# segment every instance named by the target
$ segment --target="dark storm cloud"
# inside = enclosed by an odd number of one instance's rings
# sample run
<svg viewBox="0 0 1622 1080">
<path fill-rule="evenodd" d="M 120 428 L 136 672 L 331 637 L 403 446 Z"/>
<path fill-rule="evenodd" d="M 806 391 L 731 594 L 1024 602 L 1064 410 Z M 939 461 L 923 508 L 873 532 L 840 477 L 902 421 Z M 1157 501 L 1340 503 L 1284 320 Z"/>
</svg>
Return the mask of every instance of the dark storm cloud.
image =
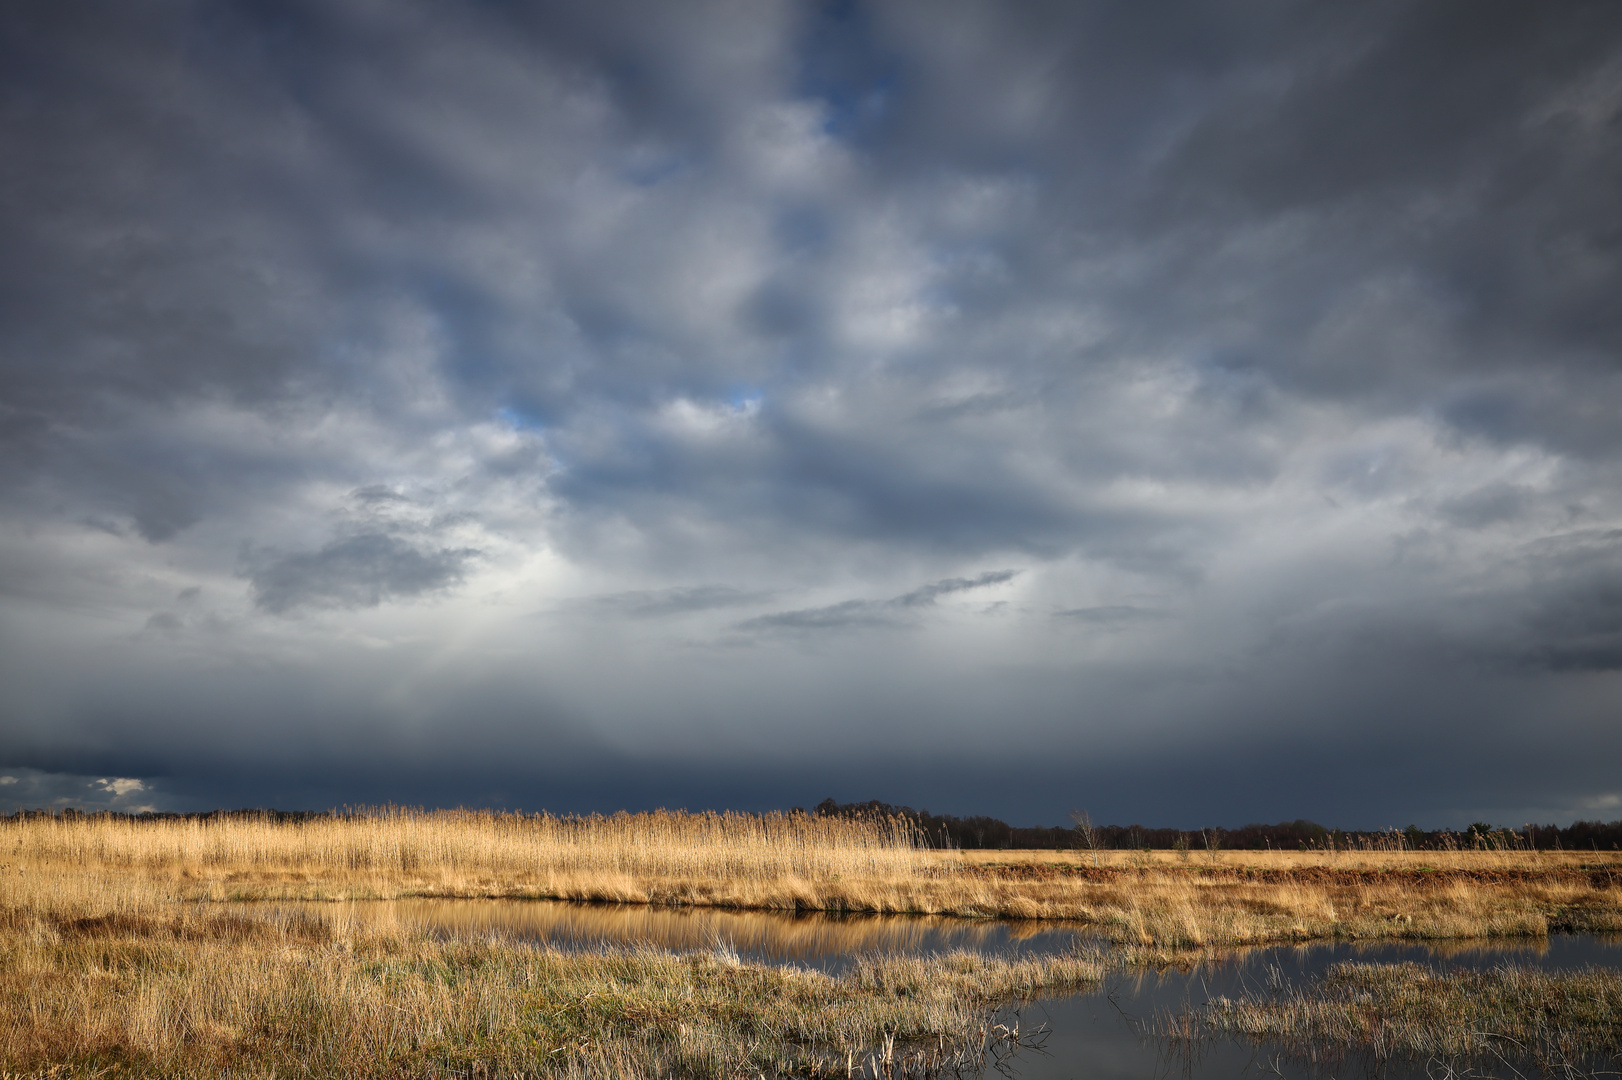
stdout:
<svg viewBox="0 0 1622 1080">
<path fill-rule="evenodd" d="M 255 604 L 264 611 L 280 615 L 305 604 L 354 608 L 374 607 L 386 601 L 414 598 L 440 591 L 462 582 L 468 562 L 481 553 L 475 549 L 420 549 L 397 537 L 373 533 L 333 541 L 317 551 L 282 554 L 270 551 L 249 552 L 247 576 L 253 587 Z"/>
<path fill-rule="evenodd" d="M 1615 237 L 1622 213 L 1612 180 L 1622 156 L 1616 116 L 1616 13 L 1602 4 L 1576 6 L 1559 19 L 1516 5 L 1444 5 L 1197 12 L 1164 29 L 1150 12 L 1103 6 L 1014 29 L 1000 47 L 1042 57 L 1044 120 L 1071 137 L 1043 142 L 1037 155 L 1074 155 L 1050 166 L 1071 200 L 1048 211 L 1088 241 L 1102 271 L 1084 284 L 1144 340 L 1174 344 L 1192 336 L 1234 370 L 1255 372 L 1287 389 L 1390 410 L 1427 399 L 1476 433 L 1484 414 L 1449 403 L 1494 391 L 1514 411 L 1487 431 L 1614 453 L 1615 354 L 1622 339 L 1611 295 L 1620 283 Z M 959 132 L 996 107 L 996 92 L 950 119 L 914 118 L 942 154 L 975 145 Z M 995 33 L 961 60 L 1005 72 Z M 973 79 L 914 106 L 921 110 L 963 106 Z M 1016 250 L 1025 259 L 1062 257 L 1053 243 L 1030 238 Z M 1116 242 L 1133 247 L 1128 273 L 1107 273 Z M 1605 407 L 1589 409 L 1577 384 L 1600 394 Z M 1535 377 L 1523 366 L 1530 353 L 1541 357 Z"/>
<path fill-rule="evenodd" d="M 1204 817 L 1411 813 L 1585 812 L 1622 792 L 1585 762 L 1560 793 L 1561 745 L 1614 756 L 1622 501 L 1622 10 L 1612 3 L 1234 4 L 1166 12 L 1144 4 L 602 2 L 587 5 L 301 2 L 96 6 L 60 1 L 11 4 L 0 24 L 0 769 L 54 800 L 140 779 L 153 800 L 474 801 L 688 801 L 878 797 L 1058 821 L 1083 783 L 1120 805 L 1191 813 L 1202 762 L 1245 763 L 1279 802 L 1208 782 Z M 990 723 L 1055 764 L 1039 780 L 977 778 L 979 736 Z M 874 768 L 832 759 L 844 744 Z M 1330 760 L 1333 792 L 1309 779 Z"/>
<path fill-rule="evenodd" d="M 1622 530 L 1607 530 L 1562 537 L 1532 559 L 1536 571 L 1553 579 L 1527 597 L 1530 610 L 1521 619 L 1520 655 L 1525 661 L 1559 671 L 1622 671 Z"/>
</svg>

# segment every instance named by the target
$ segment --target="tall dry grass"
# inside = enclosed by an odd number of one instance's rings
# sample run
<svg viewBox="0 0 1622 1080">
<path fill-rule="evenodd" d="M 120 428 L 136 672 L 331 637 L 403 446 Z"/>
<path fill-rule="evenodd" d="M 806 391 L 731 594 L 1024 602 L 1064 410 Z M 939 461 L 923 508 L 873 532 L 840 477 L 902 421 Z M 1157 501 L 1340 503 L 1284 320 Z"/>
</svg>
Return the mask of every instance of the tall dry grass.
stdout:
<svg viewBox="0 0 1622 1080">
<path fill-rule="evenodd" d="M 907 822 L 893 819 L 849 820 L 786 815 L 660 813 L 583 818 L 389 810 L 292 823 L 235 818 L 148 821 L 46 818 L 0 821 L 0 884 L 7 888 L 150 890 L 163 900 L 390 899 L 406 897 L 500 897 L 1079 921 L 1122 943 L 1169 950 L 1325 938 L 1442 938 L 1538 936 L 1560 929 L 1622 930 L 1622 866 L 1597 855 L 1512 852 L 1201 853 L 1190 858 L 1119 852 L 1096 868 L 1075 854 L 994 858 L 925 849 Z"/>
<path fill-rule="evenodd" d="M 572 877 L 656 879 L 708 878 L 735 881 L 887 876 L 916 871 L 924 858 L 916 831 L 903 819 L 881 818 L 853 821 L 796 814 L 680 813 L 665 812 L 582 817 L 385 808 L 294 823 L 251 817 L 149 821 L 99 817 L 27 819 L 0 824 L 0 846 L 19 859 L 208 877 L 310 875 L 357 879 L 371 874 L 385 880 L 436 875 L 542 879 Z"/>
</svg>

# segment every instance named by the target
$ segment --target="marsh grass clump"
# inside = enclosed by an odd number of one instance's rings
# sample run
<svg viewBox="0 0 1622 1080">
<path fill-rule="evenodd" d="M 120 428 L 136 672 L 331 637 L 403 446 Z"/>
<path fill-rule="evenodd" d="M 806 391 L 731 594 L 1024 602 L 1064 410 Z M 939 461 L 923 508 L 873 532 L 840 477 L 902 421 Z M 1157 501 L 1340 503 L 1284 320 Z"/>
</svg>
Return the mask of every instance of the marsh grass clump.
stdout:
<svg viewBox="0 0 1622 1080">
<path fill-rule="evenodd" d="M 1486 970 L 1439 970 L 1413 963 L 1390 964 L 1344 963 L 1333 966 L 1321 979 L 1300 988 L 1276 987 L 1235 999 L 1217 998 L 1199 1010 L 1164 1019 L 1159 1034 L 1186 1041 L 1227 1034 L 1278 1044 L 1297 1054 L 1321 1060 L 1338 1052 L 1364 1054 L 1379 1060 L 1402 1057 L 1453 1063 L 1453 1069 L 1496 1063 L 1568 1074 L 1612 1070 L 1622 1063 L 1622 972 L 1594 969 L 1562 973 L 1508 965 Z"/>
<path fill-rule="evenodd" d="M 0 1073 L 63 1072 L 94 1075 L 386 1077 L 443 1075 L 732 1077 L 741 1075 L 926 1074 L 974 1067 L 998 1037 L 991 1017 L 998 1004 L 1043 992 L 1072 990 L 1101 978 L 1103 961 L 1087 954 L 1015 961 L 961 953 L 922 958 L 864 958 L 846 976 L 744 963 L 726 949 L 679 953 L 640 947 L 573 953 L 499 940 L 443 940 L 302 913 L 239 910 L 181 902 L 94 910 L 77 897 L 60 904 L 36 895 L 24 904 L 0 897 Z"/>
</svg>

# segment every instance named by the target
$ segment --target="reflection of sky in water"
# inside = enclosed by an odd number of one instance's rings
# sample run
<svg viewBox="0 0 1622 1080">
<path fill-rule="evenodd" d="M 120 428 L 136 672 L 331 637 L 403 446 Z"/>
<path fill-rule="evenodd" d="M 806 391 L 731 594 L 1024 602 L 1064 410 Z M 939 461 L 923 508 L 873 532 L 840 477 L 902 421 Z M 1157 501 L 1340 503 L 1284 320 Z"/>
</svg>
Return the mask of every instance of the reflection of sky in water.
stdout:
<svg viewBox="0 0 1622 1080">
<path fill-rule="evenodd" d="M 1276 1049 L 1226 1041 L 1206 1044 L 1190 1055 L 1143 1036 L 1144 1027 L 1153 1019 L 1220 996 L 1234 997 L 1247 991 L 1264 992 L 1271 981 L 1294 986 L 1322 974 L 1332 964 L 1347 961 L 1370 963 L 1416 962 L 1440 969 L 1479 969 L 1508 964 L 1566 971 L 1591 966 L 1622 969 L 1622 935 L 1558 935 L 1545 939 L 1507 939 L 1426 944 L 1329 943 L 1236 950 L 1186 971 L 1121 971 L 1110 975 L 1096 992 L 1032 1003 L 1016 1011 L 1023 1029 L 1047 1028 L 1041 1048 L 1022 1052 L 1013 1064 L 1015 1074 L 1025 1080 L 1160 1078 L 1180 1074 L 1192 1080 L 1248 1076 L 1269 1077 L 1379 1075 L 1389 1080 L 1420 1080 L 1440 1072 L 1421 1061 L 1372 1062 L 1324 1057 L 1315 1069 L 1307 1062 L 1282 1058 Z"/>
<path fill-rule="evenodd" d="M 1384 963 L 1413 961 L 1437 968 L 1487 968 L 1506 963 L 1564 971 L 1590 966 L 1622 969 L 1622 935 L 1558 935 L 1545 939 L 1509 939 L 1416 943 L 1328 943 L 1229 950 L 1185 971 L 1124 970 L 1111 974 L 1096 992 L 1031 1003 L 1003 1014 L 1040 1041 L 1002 1064 L 1010 1075 L 1026 1079 L 1157 1080 L 1176 1074 L 1195 1080 L 1248 1076 L 1337 1076 L 1378 1073 L 1390 1080 L 1423 1080 L 1426 1063 L 1323 1060 L 1315 1071 L 1302 1061 L 1279 1058 L 1276 1051 L 1227 1041 L 1206 1045 L 1191 1058 L 1143 1035 L 1144 1025 L 1156 1017 L 1214 998 L 1264 990 L 1269 983 L 1299 984 L 1341 961 Z M 503 936 L 573 948 L 644 944 L 679 950 L 731 947 L 744 959 L 770 963 L 792 963 L 837 972 L 863 953 L 926 953 L 963 949 L 998 955 L 1062 951 L 1091 938 L 1084 925 L 1031 921 L 966 920 L 921 916 L 839 916 L 534 901 L 413 899 L 301 905 L 328 917 L 415 928 L 449 936 Z"/>
<path fill-rule="evenodd" d="M 682 951 L 728 946 L 747 959 L 835 969 L 862 953 L 931 953 L 961 948 L 991 954 L 1063 951 L 1093 936 L 1086 924 L 1031 920 L 970 920 L 931 916 L 888 916 L 774 912 L 513 900 L 410 899 L 309 904 L 327 917 L 414 928 L 449 936 L 498 936 L 553 944 L 565 948 L 592 948 L 607 944 L 645 944 Z M 1556 935 L 1546 939 L 1482 939 L 1425 943 L 1319 943 L 1226 950 L 1202 965 L 1191 977 L 1224 979 L 1262 965 L 1277 964 L 1313 975 L 1338 961 L 1392 962 L 1413 961 L 1441 966 L 1483 967 L 1508 962 L 1563 970 L 1588 965 L 1617 966 L 1622 957 L 1622 935 Z"/>
</svg>

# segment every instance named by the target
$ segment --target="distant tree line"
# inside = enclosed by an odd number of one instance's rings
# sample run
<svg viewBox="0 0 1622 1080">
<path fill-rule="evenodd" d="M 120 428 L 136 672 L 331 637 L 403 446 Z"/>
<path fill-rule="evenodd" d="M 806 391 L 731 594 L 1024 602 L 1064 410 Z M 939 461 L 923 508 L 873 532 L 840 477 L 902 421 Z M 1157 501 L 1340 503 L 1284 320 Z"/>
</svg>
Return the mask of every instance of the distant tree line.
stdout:
<svg viewBox="0 0 1622 1080">
<path fill-rule="evenodd" d="M 1078 812 L 1075 826 L 1017 827 L 990 816 L 956 817 L 876 801 L 840 804 L 829 797 L 811 811 L 813 815 L 839 817 L 888 816 L 910 820 L 932 846 L 972 850 L 1003 849 L 1063 849 L 1087 847 L 1085 830 L 1091 828 L 1093 845 L 1105 850 L 1266 850 L 1333 850 L 1616 849 L 1622 846 L 1622 822 L 1578 821 L 1567 827 L 1548 825 L 1495 826 L 1481 821 L 1464 830 L 1423 830 L 1415 826 L 1377 831 L 1336 829 L 1303 819 L 1281 823 L 1184 830 L 1133 825 L 1094 825 Z"/>
</svg>

